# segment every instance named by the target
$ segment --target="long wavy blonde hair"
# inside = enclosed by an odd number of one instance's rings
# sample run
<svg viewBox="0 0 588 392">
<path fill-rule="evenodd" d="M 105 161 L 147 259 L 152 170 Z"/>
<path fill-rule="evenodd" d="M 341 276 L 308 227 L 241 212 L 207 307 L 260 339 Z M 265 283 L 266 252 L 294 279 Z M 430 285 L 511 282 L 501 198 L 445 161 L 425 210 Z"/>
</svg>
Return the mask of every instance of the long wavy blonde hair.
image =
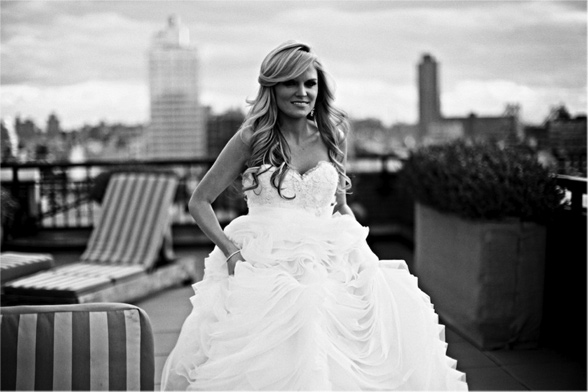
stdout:
<svg viewBox="0 0 588 392">
<path fill-rule="evenodd" d="M 327 148 L 329 159 L 339 174 L 338 192 L 343 192 L 351 188 L 351 182 L 345 171 L 343 163 L 344 153 L 340 147 L 349 129 L 346 114 L 333 105 L 334 95 L 324 67 L 308 45 L 288 40 L 269 53 L 261 64 L 258 80 L 260 85 L 257 96 L 254 100 L 248 102 L 251 107 L 239 131 L 249 128 L 253 131 L 251 141 L 251 156 L 247 163 L 248 168 L 244 174 L 250 173 L 253 177 L 252 185 L 243 190 L 256 189 L 259 185 L 257 176 L 270 169 L 262 170 L 261 166 L 265 164 L 278 168 L 271 176 L 271 183 L 282 197 L 281 186 L 287 172 L 290 168 L 290 150 L 286 140 L 278 125 L 278 109 L 275 98 L 274 86 L 279 83 L 298 78 L 313 64 L 317 72 L 318 92 L 314 109 L 308 119 L 315 122 L 323 142 Z"/>
</svg>

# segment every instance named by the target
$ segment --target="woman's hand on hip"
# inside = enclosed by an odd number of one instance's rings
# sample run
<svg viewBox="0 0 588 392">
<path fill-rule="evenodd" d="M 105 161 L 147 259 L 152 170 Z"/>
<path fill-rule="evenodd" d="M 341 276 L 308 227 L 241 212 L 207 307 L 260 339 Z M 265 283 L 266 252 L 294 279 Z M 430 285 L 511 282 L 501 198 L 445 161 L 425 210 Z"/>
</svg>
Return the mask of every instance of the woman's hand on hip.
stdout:
<svg viewBox="0 0 588 392">
<path fill-rule="evenodd" d="M 235 267 L 238 262 L 240 262 L 244 261 L 240 251 L 239 251 L 227 259 L 227 266 L 229 275 L 234 275 L 234 273 Z"/>
</svg>

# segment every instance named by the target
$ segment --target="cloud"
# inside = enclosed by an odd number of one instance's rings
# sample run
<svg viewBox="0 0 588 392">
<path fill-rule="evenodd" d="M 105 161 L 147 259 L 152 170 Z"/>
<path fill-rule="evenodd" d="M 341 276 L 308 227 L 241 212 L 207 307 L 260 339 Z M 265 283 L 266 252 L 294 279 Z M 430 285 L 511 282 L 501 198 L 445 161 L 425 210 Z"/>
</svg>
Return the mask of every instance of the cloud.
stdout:
<svg viewBox="0 0 588 392">
<path fill-rule="evenodd" d="M 147 83 L 132 83 L 93 81 L 87 81 L 81 83 L 62 86 L 49 86 L 37 87 L 18 85 L 3 86 L 0 98 L 0 105 L 2 109 L 2 116 L 32 118 L 38 126 L 44 127 L 48 116 L 55 112 L 65 130 L 85 124 L 92 124 L 101 121 L 113 122 L 144 123 L 148 120 L 149 99 Z"/>
<path fill-rule="evenodd" d="M 129 86 L 147 85 L 148 81 L 147 52 L 153 34 L 164 27 L 169 14 L 177 13 L 188 26 L 199 54 L 202 102 L 217 109 L 245 106 L 245 99 L 255 96 L 258 67 L 267 52 L 286 39 L 297 39 L 311 43 L 338 84 L 338 103 L 351 113 L 381 118 L 385 121 L 416 121 L 416 66 L 424 52 L 430 52 L 439 60 L 441 88 L 446 107 L 456 112 L 472 110 L 483 112 L 503 111 L 504 103 L 516 98 L 522 101 L 524 114 L 534 119 L 546 115 L 547 107 L 562 100 L 579 111 L 586 102 L 586 5 L 582 2 L 542 1 L 423 1 L 411 2 L 389 1 L 269 1 L 196 1 L 58 1 L 2 2 L 1 71 L 0 83 L 19 97 L 21 114 L 47 113 L 49 103 L 43 103 L 24 92 L 27 88 L 50 97 L 64 96 L 68 90 L 78 95 L 82 86 L 96 85 L 105 101 L 102 105 L 93 99 L 93 107 L 110 106 L 104 86 L 111 86 L 113 96 L 124 96 Z M 137 118 L 134 113 L 148 111 L 145 97 L 142 108 L 133 102 L 128 111 L 113 110 L 132 119 Z M 59 98 L 53 106 L 56 111 L 75 113 L 76 101 L 67 101 L 73 109 L 56 106 L 66 98 Z M 80 113 L 90 113 L 82 100 Z M 3 97 L 2 112 L 8 110 Z M 507 81 L 511 87 L 497 87 Z M 103 114 L 87 114 L 95 119 Z M 472 88 L 482 89 L 475 95 Z"/>
<path fill-rule="evenodd" d="M 390 83 L 383 83 L 376 79 L 366 78 L 362 80 L 352 79 L 342 79 L 337 82 L 336 101 L 336 105 L 343 109 L 353 118 L 376 118 L 388 125 L 398 122 L 409 123 L 415 123 L 417 120 L 417 90 L 416 85 L 409 84 L 403 85 L 398 85 Z"/>
<path fill-rule="evenodd" d="M 249 53 L 260 53 L 259 47 L 265 46 L 266 52 L 282 40 L 296 38 L 312 43 L 337 81 L 339 102 L 353 115 L 381 117 L 384 121 L 416 121 L 416 66 L 423 52 L 433 52 L 440 63 L 441 91 L 447 91 L 447 107 L 456 112 L 474 111 L 501 114 L 506 103 L 519 101 L 523 106 L 523 115 L 534 122 L 546 115 L 550 106 L 563 100 L 581 111 L 586 94 L 585 88 L 574 88 L 586 84 L 585 12 L 578 12 L 550 2 L 493 2 L 469 4 L 457 13 L 455 9 L 465 4 L 444 2 L 438 7 L 400 7 L 371 9 L 368 2 L 359 13 L 332 7 L 320 1 L 318 7 L 297 9 L 275 14 L 274 18 L 265 22 L 269 31 L 275 32 L 269 40 L 265 29 L 237 24 L 234 29 L 222 33 L 225 44 L 215 44 L 217 54 L 222 53 L 223 75 L 228 75 L 234 63 L 254 70 L 254 64 L 245 61 Z M 232 42 L 239 42 L 239 48 L 232 57 Z M 207 33 L 213 41 L 216 33 L 213 26 Z M 508 88 L 500 80 L 511 77 Z M 253 79 L 241 70 L 240 76 Z"/>
<path fill-rule="evenodd" d="M 25 83 L 39 85 L 56 85 L 77 83 L 92 79 L 115 80 L 146 79 L 145 67 L 147 51 L 151 36 L 155 30 L 155 26 L 147 23 L 140 23 L 113 13 L 99 13 L 76 17 L 69 15 L 57 15 L 51 24 L 38 27 L 28 24 L 6 27 L 9 31 L 6 38 L 2 36 L 2 57 L 1 84 Z"/>
<path fill-rule="evenodd" d="M 560 104 L 574 102 L 573 106 L 568 104 L 568 108 L 572 113 L 585 112 L 587 103 L 586 99 L 585 88 L 568 89 L 564 88 L 537 88 L 519 84 L 506 80 L 491 80 L 487 81 L 471 80 L 465 80 L 460 82 L 452 89 L 443 94 L 441 106 L 443 114 L 448 117 L 465 116 L 472 112 L 482 116 L 487 115 L 493 116 L 500 115 L 504 112 L 506 105 L 511 103 L 520 104 L 523 118 L 534 123 L 542 123 L 548 115 L 551 108 Z M 584 97 L 578 100 L 578 96 Z"/>
</svg>

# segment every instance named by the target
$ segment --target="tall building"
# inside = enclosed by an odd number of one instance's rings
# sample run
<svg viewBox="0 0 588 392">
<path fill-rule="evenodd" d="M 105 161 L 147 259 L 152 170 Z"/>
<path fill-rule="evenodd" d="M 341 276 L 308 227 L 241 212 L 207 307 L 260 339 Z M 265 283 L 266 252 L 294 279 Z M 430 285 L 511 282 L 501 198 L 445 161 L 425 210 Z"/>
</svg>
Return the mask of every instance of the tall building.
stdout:
<svg viewBox="0 0 588 392">
<path fill-rule="evenodd" d="M 187 158 L 204 157 L 207 153 L 207 145 L 205 123 L 205 113 L 199 102 L 198 61 L 196 49 L 190 44 L 189 29 L 182 24 L 177 16 L 171 16 L 165 29 L 155 34 L 149 53 L 149 69 L 151 122 L 147 129 L 146 146 L 146 154 L 149 159 Z"/>
<path fill-rule="evenodd" d="M 422 139 L 427 134 L 427 130 L 430 125 L 441 119 L 440 100 L 440 94 L 439 89 L 437 63 L 433 57 L 429 54 L 425 54 L 418 66 L 418 87 L 419 109 L 419 138 Z"/>
<path fill-rule="evenodd" d="M 60 134 L 62 130 L 61 129 L 60 122 L 58 118 L 55 113 L 52 113 L 48 118 L 47 122 L 46 131 L 48 136 L 51 137 L 56 137 Z"/>
</svg>

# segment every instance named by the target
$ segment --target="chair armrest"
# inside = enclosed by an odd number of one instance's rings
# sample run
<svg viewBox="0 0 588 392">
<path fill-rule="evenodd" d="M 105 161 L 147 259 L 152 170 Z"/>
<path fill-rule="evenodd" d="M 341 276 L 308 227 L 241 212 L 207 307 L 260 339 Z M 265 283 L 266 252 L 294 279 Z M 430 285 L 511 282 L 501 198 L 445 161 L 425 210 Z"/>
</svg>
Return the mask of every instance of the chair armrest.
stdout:
<svg viewBox="0 0 588 392">
<path fill-rule="evenodd" d="M 143 310 L 133 305 L 118 303 L 92 303 L 90 304 L 25 306 L 4 307 L 0 309 L 1 355 L 1 390 L 154 390 L 154 342 L 150 320 Z"/>
</svg>

